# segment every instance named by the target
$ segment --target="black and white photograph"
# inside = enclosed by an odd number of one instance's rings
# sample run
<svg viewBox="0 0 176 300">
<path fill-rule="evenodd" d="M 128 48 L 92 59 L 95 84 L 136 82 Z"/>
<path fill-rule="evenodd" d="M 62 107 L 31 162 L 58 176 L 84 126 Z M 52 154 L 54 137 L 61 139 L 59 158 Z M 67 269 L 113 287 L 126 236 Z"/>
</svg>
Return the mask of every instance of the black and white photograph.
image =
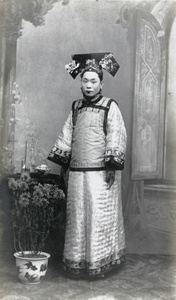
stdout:
<svg viewBox="0 0 176 300">
<path fill-rule="evenodd" d="M 0 0 L 0 300 L 176 300 L 176 0 Z"/>
</svg>

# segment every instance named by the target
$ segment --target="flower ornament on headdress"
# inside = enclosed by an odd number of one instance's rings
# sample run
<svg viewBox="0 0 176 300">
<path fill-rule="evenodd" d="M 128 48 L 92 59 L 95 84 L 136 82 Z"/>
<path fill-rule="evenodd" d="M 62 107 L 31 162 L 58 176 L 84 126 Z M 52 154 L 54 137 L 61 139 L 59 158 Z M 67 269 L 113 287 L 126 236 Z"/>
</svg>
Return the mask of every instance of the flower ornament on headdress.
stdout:
<svg viewBox="0 0 176 300">
<path fill-rule="evenodd" d="M 74 61 L 73 59 L 69 64 L 65 65 L 65 68 L 68 73 L 71 74 L 72 77 L 75 78 L 76 78 L 76 77 L 80 71 L 79 72 L 80 63 L 76 63 L 75 59 Z"/>
<path fill-rule="evenodd" d="M 102 69 L 106 70 L 107 71 L 113 76 L 116 74 L 120 66 L 119 65 L 116 61 L 113 56 L 113 54 L 108 52 L 109 53 L 96 53 L 80 54 L 76 54 L 72 56 L 72 61 L 64 67 L 70 75 L 75 79 L 78 74 L 82 72 L 89 71 L 93 71 L 98 73 L 102 71 Z"/>
<path fill-rule="evenodd" d="M 119 65 L 115 62 L 113 61 L 113 57 L 112 53 L 105 55 L 104 58 L 103 57 L 99 63 L 100 66 L 101 64 L 102 69 L 104 69 L 114 76 L 116 73 L 119 67 Z"/>
</svg>

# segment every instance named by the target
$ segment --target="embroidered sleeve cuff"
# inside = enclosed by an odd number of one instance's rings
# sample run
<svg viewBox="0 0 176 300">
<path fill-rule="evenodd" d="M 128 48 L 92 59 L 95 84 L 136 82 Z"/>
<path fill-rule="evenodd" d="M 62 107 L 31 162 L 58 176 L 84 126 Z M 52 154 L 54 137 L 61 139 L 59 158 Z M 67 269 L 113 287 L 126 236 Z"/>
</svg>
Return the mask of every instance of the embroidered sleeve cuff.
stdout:
<svg viewBox="0 0 176 300">
<path fill-rule="evenodd" d="M 50 152 L 47 158 L 49 160 L 53 162 L 62 166 L 68 166 L 70 162 L 70 156 L 71 156 L 69 152 L 65 151 L 62 150 L 57 148 L 58 147 L 53 147 L 53 148 Z"/>
<path fill-rule="evenodd" d="M 112 151 L 113 150 L 107 150 L 105 156 L 105 164 L 106 168 L 110 168 L 116 170 L 122 170 L 124 169 L 125 155 L 125 154 L 116 150 L 115 149 L 112 154 Z"/>
</svg>

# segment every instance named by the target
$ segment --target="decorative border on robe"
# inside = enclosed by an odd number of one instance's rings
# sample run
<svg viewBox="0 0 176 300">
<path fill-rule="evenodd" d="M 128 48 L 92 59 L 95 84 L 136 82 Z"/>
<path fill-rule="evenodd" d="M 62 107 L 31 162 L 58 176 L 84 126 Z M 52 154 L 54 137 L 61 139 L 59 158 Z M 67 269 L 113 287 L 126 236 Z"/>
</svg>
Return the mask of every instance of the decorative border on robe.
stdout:
<svg viewBox="0 0 176 300">
<path fill-rule="evenodd" d="M 106 166 L 112 167 L 113 168 L 117 170 L 123 170 L 124 166 L 125 158 L 125 154 L 120 151 L 117 149 L 107 149 L 105 153 L 105 162 Z"/>
<path fill-rule="evenodd" d="M 63 260 L 63 270 L 69 274 L 72 275 L 77 275 L 81 277 L 88 276 L 94 276 L 107 273 L 120 266 L 125 260 L 125 249 L 123 249 L 117 253 L 112 254 L 105 258 L 95 262 L 88 262 L 84 260 L 77 262 L 69 260 L 64 257 Z"/>
<path fill-rule="evenodd" d="M 70 163 L 70 159 L 71 155 L 70 152 L 62 150 L 63 149 L 60 149 L 55 146 L 54 146 L 52 150 L 50 152 L 47 159 L 62 166 L 68 165 Z"/>
</svg>

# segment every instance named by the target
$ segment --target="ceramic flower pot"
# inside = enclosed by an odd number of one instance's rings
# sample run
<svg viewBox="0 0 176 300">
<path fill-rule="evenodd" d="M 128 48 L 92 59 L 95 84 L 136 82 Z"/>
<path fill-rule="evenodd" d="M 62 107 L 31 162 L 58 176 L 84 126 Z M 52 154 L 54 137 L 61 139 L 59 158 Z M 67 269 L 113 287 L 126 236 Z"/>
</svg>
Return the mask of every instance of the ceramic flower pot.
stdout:
<svg viewBox="0 0 176 300">
<path fill-rule="evenodd" d="M 16 259 L 16 267 L 18 278 L 22 283 L 27 284 L 38 284 L 41 282 L 41 278 L 46 275 L 48 264 L 48 260 L 50 256 L 50 254 L 43 252 L 41 252 L 39 256 L 35 257 L 32 256 L 30 251 L 24 251 L 25 256 L 22 256 L 21 252 L 18 252 L 14 253 L 14 255 Z"/>
</svg>

